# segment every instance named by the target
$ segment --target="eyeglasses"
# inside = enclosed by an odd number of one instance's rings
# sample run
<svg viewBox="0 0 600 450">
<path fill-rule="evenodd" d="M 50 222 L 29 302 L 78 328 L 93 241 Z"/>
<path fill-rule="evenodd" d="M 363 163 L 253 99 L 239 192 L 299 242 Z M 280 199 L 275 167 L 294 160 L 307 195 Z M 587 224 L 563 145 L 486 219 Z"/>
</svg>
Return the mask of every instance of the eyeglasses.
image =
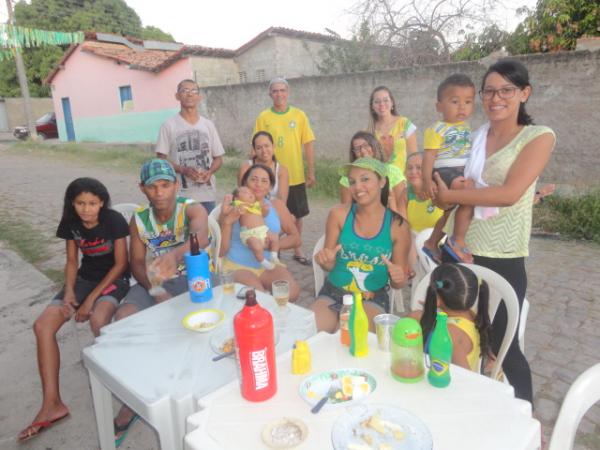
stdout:
<svg viewBox="0 0 600 450">
<path fill-rule="evenodd" d="M 193 89 L 183 88 L 179 90 L 179 93 L 183 95 L 197 95 L 199 94 L 199 90 L 197 89 Z"/>
<path fill-rule="evenodd" d="M 509 99 L 514 97 L 515 93 L 519 88 L 514 86 L 506 87 L 497 89 L 489 88 L 484 89 L 479 91 L 480 96 L 484 100 L 492 100 L 497 93 L 500 99 Z"/>
<path fill-rule="evenodd" d="M 374 102 L 371 102 L 375 105 L 383 104 L 387 104 L 391 102 L 391 99 L 387 98 L 383 98 L 385 99 L 377 99 L 372 101 Z"/>
<path fill-rule="evenodd" d="M 372 147 L 367 143 L 363 143 L 363 144 L 356 146 L 352 147 L 352 152 L 356 155 L 360 154 L 363 150 L 371 150 Z"/>
</svg>

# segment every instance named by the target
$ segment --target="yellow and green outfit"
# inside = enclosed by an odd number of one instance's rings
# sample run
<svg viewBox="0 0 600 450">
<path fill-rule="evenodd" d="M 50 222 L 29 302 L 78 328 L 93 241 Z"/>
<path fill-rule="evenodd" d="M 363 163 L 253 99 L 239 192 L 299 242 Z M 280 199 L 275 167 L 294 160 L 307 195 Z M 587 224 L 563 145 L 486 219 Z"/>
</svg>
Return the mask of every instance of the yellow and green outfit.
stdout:
<svg viewBox="0 0 600 450">
<path fill-rule="evenodd" d="M 412 135 L 417 129 L 410 119 L 402 116 L 399 116 L 389 133 L 394 139 L 394 150 L 389 162 L 400 168 L 403 173 L 405 169 L 407 153 L 406 143 L 406 139 Z M 375 131 L 375 137 L 381 142 L 382 133 Z"/>
<path fill-rule="evenodd" d="M 479 372 L 479 363 L 481 354 L 479 333 L 474 322 L 466 318 L 460 317 L 454 317 L 448 316 L 447 321 L 448 325 L 454 325 L 465 333 L 467 334 L 472 344 L 472 350 L 467 355 L 467 361 L 471 371 Z"/>
<path fill-rule="evenodd" d="M 285 112 L 278 112 L 273 108 L 266 109 L 260 113 L 256 120 L 253 134 L 259 131 L 268 131 L 272 136 L 274 141 L 276 160 L 288 169 L 289 177 L 289 185 L 293 186 L 305 183 L 304 168 L 302 153 L 303 145 L 315 140 L 315 137 L 306 114 L 301 110 L 290 105 Z"/>
<path fill-rule="evenodd" d="M 433 228 L 443 214 L 443 210 L 437 207 L 433 204 L 431 199 L 422 200 L 418 199 L 412 187 L 409 183 L 407 190 L 407 196 L 408 200 L 407 205 L 407 218 L 411 229 L 417 232 L 419 232 L 427 228 Z"/>
</svg>

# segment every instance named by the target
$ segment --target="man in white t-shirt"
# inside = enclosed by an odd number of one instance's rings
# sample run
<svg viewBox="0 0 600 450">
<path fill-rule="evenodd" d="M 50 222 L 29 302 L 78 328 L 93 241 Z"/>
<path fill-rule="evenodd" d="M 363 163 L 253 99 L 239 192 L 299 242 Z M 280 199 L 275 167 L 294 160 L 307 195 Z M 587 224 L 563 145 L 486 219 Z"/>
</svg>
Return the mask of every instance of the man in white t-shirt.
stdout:
<svg viewBox="0 0 600 450">
<path fill-rule="evenodd" d="M 169 160 L 180 178 L 181 195 L 195 200 L 202 204 L 209 214 L 215 206 L 216 196 L 216 180 L 214 175 L 222 165 L 222 156 L 225 152 L 217 131 L 213 123 L 209 119 L 200 116 L 197 107 L 201 99 L 198 85 L 194 80 L 186 79 L 178 84 L 175 96 L 180 103 L 180 112 L 163 123 L 160 129 L 155 151 L 158 157 Z"/>
</svg>

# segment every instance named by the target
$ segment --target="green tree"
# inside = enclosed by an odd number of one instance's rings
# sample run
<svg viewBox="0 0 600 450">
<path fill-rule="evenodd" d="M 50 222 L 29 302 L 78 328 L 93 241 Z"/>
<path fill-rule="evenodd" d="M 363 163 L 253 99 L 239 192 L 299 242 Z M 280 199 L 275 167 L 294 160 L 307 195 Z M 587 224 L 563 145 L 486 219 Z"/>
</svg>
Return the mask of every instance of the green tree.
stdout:
<svg viewBox="0 0 600 450">
<path fill-rule="evenodd" d="M 574 50 L 576 46 L 576 40 L 583 36 L 600 36 L 600 2 L 587 0 L 538 0 L 535 10 L 522 9 L 528 15 L 519 26 L 511 38 L 509 49 L 510 53 L 521 52 L 544 52 L 566 50 Z"/>
<path fill-rule="evenodd" d="M 69 32 L 76 31 L 94 31 L 112 33 L 146 39 L 161 40 L 172 40 L 171 36 L 158 28 L 150 26 L 143 28 L 139 17 L 135 11 L 126 4 L 124 0 L 32 0 L 28 3 L 22 0 L 15 5 L 14 14 L 18 26 L 48 30 Z M 29 87 L 32 96 L 48 96 L 50 91 L 48 86 L 43 85 L 43 81 L 50 71 L 60 59 L 66 47 L 47 46 L 38 48 L 25 48 L 22 53 L 27 72 Z M 5 60 L 0 66 L 0 96 L 20 96 L 20 91 L 16 75 L 16 65 Z"/>
<path fill-rule="evenodd" d="M 464 61 L 477 60 L 485 57 L 493 52 L 501 49 L 507 45 L 511 34 L 501 29 L 495 24 L 487 26 L 480 34 L 472 33 L 467 34 L 464 44 L 452 54 L 452 58 L 456 61 Z"/>
<path fill-rule="evenodd" d="M 175 40 L 172 35 L 163 31 L 159 28 L 152 26 L 147 26 L 142 29 L 141 38 L 145 40 L 150 40 L 168 42 L 174 42 Z"/>
</svg>

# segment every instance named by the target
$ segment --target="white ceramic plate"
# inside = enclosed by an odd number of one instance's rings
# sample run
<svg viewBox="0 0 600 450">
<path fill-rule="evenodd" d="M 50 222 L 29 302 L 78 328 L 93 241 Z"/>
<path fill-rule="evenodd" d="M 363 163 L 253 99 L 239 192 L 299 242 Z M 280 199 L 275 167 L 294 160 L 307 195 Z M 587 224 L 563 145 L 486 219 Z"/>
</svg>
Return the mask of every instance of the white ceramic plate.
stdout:
<svg viewBox="0 0 600 450">
<path fill-rule="evenodd" d="M 225 315 L 223 311 L 216 309 L 204 309 L 206 310 L 201 310 L 190 313 L 185 316 L 182 321 L 184 327 L 190 330 L 198 332 L 208 332 L 219 326 L 224 319 Z"/>
<path fill-rule="evenodd" d="M 309 377 L 302 382 L 299 388 L 299 395 L 312 406 L 313 406 L 326 395 L 330 394 L 330 399 L 324 407 L 328 407 L 338 405 L 344 405 L 367 397 L 375 389 L 377 384 L 375 378 L 370 374 L 363 370 L 351 368 L 323 372 Z"/>
<path fill-rule="evenodd" d="M 377 404 L 361 404 L 348 407 L 335 422 L 332 429 L 332 443 L 335 450 L 345 450 L 352 449 L 359 450 L 373 448 L 387 448 L 395 450 L 432 450 L 433 446 L 431 434 L 424 422 L 409 411 L 391 405 Z"/>
</svg>

